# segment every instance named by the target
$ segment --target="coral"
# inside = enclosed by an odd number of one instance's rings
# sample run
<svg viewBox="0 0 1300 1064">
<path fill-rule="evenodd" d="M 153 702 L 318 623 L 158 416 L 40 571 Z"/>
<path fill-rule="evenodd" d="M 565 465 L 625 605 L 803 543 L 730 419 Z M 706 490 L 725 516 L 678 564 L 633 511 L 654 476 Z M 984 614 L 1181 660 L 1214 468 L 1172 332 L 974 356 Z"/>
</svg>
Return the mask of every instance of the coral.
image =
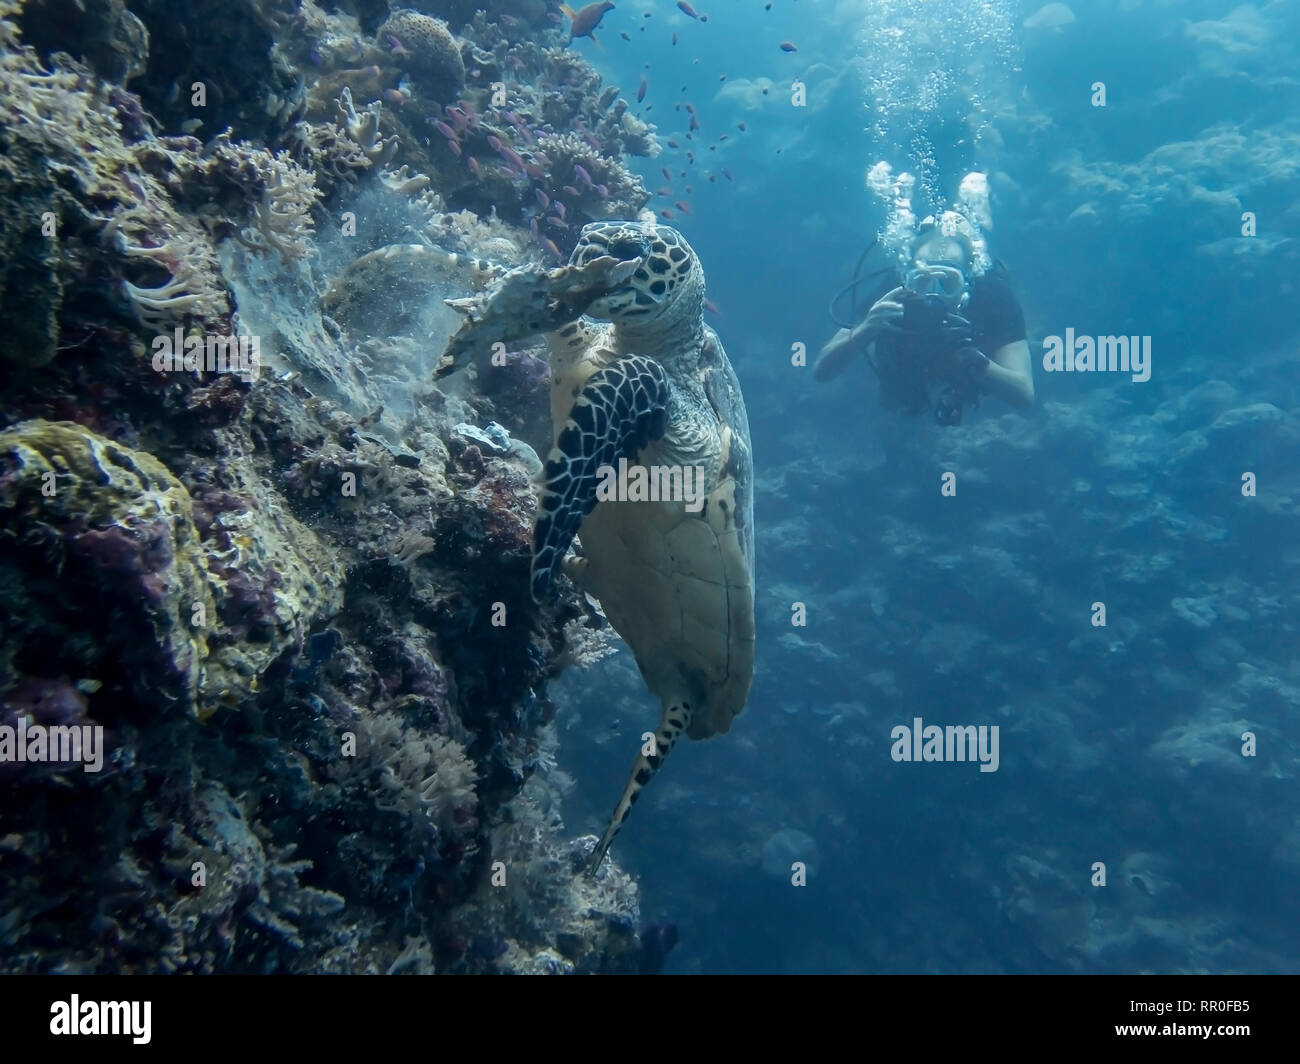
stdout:
<svg viewBox="0 0 1300 1064">
<path fill-rule="evenodd" d="M 0 231 L 0 323 L 12 339 L 3 350 L 7 359 L 41 366 L 54 358 L 62 322 L 78 310 L 65 306 L 69 291 L 84 289 L 87 281 L 124 268 L 138 271 L 143 258 L 149 262 L 121 289 L 149 327 L 188 316 L 212 321 L 226 313 L 225 294 L 206 235 L 174 209 L 164 185 L 147 170 L 145 159 L 157 154 L 134 98 L 74 66 L 46 71 L 31 48 L 20 44 L 13 23 L 0 18 L 0 93 L 8 103 L 0 118 L 0 187 L 8 215 Z"/>
<path fill-rule="evenodd" d="M 393 158 L 397 149 L 397 137 L 382 138 L 379 130 L 382 105 L 379 101 L 373 101 L 362 114 L 355 109 L 350 88 L 344 87 L 337 101 L 338 115 L 343 124 L 343 128 L 372 166 L 386 166 Z"/>
<path fill-rule="evenodd" d="M 401 813 L 404 817 L 430 821 L 444 847 L 449 843 L 463 847 L 463 840 L 478 826 L 474 816 L 479 802 L 474 787 L 477 770 L 460 743 L 445 736 L 425 733 L 416 728 L 406 726 L 394 712 L 376 714 L 367 729 L 369 766 L 377 773 L 379 796 L 376 800 L 376 808 Z"/>
<path fill-rule="evenodd" d="M 410 71 L 431 98 L 445 100 L 455 98 L 465 84 L 465 68 L 456 40 L 442 20 L 413 11 L 396 11 L 380 26 L 375 39 L 377 47 L 399 55 L 401 65 Z"/>
<path fill-rule="evenodd" d="M 44 670 L 97 678 L 103 685 L 94 706 L 109 706 L 108 717 L 141 712 L 162 700 L 182 711 L 195 711 L 208 644 L 202 618 L 215 616 L 189 494 L 181 483 L 153 456 L 124 447 L 74 424 L 30 420 L 0 434 L 0 501 L 7 544 L 5 585 L 24 607 L 5 633 L 0 674 L 7 678 L 26 660 L 41 660 Z"/>
<path fill-rule="evenodd" d="M 240 240 L 248 246 L 258 250 L 273 248 L 285 261 L 305 257 L 311 250 L 314 225 L 310 212 L 320 194 L 316 188 L 313 175 L 301 167 L 282 152 L 269 158 L 266 164 L 266 175 L 261 197 L 253 205 L 253 226 L 242 230 Z"/>
<path fill-rule="evenodd" d="M 92 5 L 84 5 L 72 0 L 25 0 L 21 8 L 24 38 L 43 54 L 59 50 L 68 52 L 90 65 L 100 77 L 125 85 L 146 69 L 149 56 L 149 34 L 143 23 L 128 9 L 124 0 L 108 0 Z"/>
</svg>

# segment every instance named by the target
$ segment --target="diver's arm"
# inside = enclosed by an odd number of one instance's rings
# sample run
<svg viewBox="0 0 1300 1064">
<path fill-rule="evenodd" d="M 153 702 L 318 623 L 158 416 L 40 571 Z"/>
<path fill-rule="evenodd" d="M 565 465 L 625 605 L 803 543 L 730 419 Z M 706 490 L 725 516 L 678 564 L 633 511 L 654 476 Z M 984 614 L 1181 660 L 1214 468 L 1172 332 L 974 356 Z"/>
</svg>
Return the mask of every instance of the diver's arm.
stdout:
<svg viewBox="0 0 1300 1064">
<path fill-rule="evenodd" d="M 987 371 L 980 383 L 983 390 L 1016 406 L 1027 406 L 1033 403 L 1035 394 L 1032 372 L 1031 354 L 1026 340 L 1021 339 L 1005 345 L 997 350 L 991 357 Z"/>
<path fill-rule="evenodd" d="M 856 353 L 850 330 L 842 327 L 823 347 L 814 366 L 814 378 L 818 381 L 827 381 L 839 375 L 846 367 Z"/>
<path fill-rule="evenodd" d="M 883 296 L 872 306 L 865 319 L 851 330 L 842 328 L 824 345 L 814 366 L 814 376 L 816 380 L 824 382 L 840 374 L 856 354 L 862 353 L 869 342 L 886 333 L 897 332 L 904 311 L 899 298 L 903 290 L 895 288 Z"/>
</svg>

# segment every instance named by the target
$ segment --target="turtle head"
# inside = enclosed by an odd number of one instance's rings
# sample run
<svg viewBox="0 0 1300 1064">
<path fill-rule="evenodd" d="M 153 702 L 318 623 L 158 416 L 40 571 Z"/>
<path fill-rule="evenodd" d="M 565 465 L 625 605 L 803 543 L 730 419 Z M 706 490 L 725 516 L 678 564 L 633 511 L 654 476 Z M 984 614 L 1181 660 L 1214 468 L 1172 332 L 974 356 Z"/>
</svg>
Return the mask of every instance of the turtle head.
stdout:
<svg viewBox="0 0 1300 1064">
<path fill-rule="evenodd" d="M 624 261 L 640 259 L 640 264 L 626 280 L 590 304 L 586 314 L 627 326 L 666 325 L 687 318 L 698 320 L 702 314 L 704 294 L 704 274 L 696 254 L 686 241 L 675 229 L 654 223 L 635 221 L 604 221 L 590 223 L 583 228 L 570 258 L 570 265 L 581 265 L 595 258 L 610 256 Z"/>
</svg>

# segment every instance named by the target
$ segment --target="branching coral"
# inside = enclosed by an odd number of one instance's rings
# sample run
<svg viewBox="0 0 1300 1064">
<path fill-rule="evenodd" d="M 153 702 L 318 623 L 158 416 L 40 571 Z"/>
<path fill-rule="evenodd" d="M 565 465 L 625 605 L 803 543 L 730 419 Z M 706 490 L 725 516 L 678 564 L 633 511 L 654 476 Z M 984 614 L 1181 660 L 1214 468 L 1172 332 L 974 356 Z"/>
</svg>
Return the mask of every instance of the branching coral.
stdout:
<svg viewBox="0 0 1300 1064">
<path fill-rule="evenodd" d="M 398 141 L 396 135 L 383 139 L 379 129 L 382 104 L 377 100 L 368 105 L 364 112 L 358 112 L 355 108 L 350 88 L 344 87 L 337 101 L 339 119 L 348 135 L 358 146 L 363 155 L 375 166 L 382 167 L 391 162 L 397 151 Z"/>
<path fill-rule="evenodd" d="M 227 308 L 224 293 L 217 287 L 218 267 L 209 247 L 193 234 L 177 232 L 159 246 L 131 244 L 123 229 L 139 214 L 138 210 L 129 209 L 113 217 L 105 228 L 104 235 L 119 253 L 129 259 L 147 261 L 167 271 L 170 276 L 164 284 L 144 288 L 125 280 L 120 281 L 121 290 L 131 303 L 139 320 L 148 328 L 159 331 L 189 316 L 207 319 L 224 314 Z"/>
<path fill-rule="evenodd" d="M 287 153 L 282 152 L 269 158 L 265 183 L 260 200 L 253 205 L 254 225 L 240 232 L 240 242 L 256 250 L 274 248 L 284 260 L 300 259 L 310 253 L 314 227 L 311 210 L 320 196 L 312 175 L 289 158 Z"/>
</svg>

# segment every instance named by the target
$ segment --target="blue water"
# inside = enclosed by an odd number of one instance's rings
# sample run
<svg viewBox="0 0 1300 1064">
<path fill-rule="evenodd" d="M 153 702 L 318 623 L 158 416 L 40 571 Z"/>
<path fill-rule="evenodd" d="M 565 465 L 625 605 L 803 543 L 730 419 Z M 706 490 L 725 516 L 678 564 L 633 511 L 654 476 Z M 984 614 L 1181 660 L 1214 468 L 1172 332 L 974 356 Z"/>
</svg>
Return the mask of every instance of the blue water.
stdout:
<svg viewBox="0 0 1300 1064">
<path fill-rule="evenodd" d="M 691 214 L 675 219 L 705 263 L 717 328 L 745 388 L 756 463 L 758 666 L 750 703 L 727 737 L 677 748 L 614 845 L 615 856 L 640 877 L 644 918 L 676 921 L 682 933 L 668 972 L 1296 971 L 1300 944 L 1292 907 L 1300 864 L 1297 630 L 1295 305 L 1300 245 L 1297 11 L 1293 5 L 1073 3 L 1072 11 L 1001 2 L 778 2 L 767 12 L 756 2 L 715 4 L 702 25 L 662 4 L 624 3 L 606 16 L 602 50 L 575 42 L 610 82 L 630 87 L 645 73 L 661 138 L 686 131 L 686 99 L 699 111 Z M 945 208 L 968 169 L 987 173 L 993 192 L 990 250 L 1007 264 L 1025 313 L 1038 398 L 1027 412 L 988 399 L 957 428 L 883 412 L 864 363 L 826 387 L 791 362 L 792 344 L 813 355 L 834 330 L 825 309 L 887 217 L 863 176 L 879 160 L 918 174 L 917 214 Z M 623 781 L 639 735 L 659 715 L 625 653 L 556 684 L 572 829 L 599 831 Z M 934 724 L 1000 725 L 1000 767 L 892 761 L 890 730 L 917 717 Z M 1149 336 L 1151 377 L 1044 372 L 1043 338 L 1066 332 Z M 804 832 L 816 846 L 806 887 L 763 869 L 763 845 L 783 828 Z M 661 159 L 637 160 L 650 190 L 662 185 Z M 791 106 L 792 79 L 805 82 L 808 106 Z M 807 605 L 807 627 L 791 625 L 793 602 Z M 956 497 L 940 495 L 943 473 L 956 473 Z M 735 182 L 697 176 L 726 165 Z M 1254 212 L 1257 235 L 1243 236 L 1243 212 Z"/>
</svg>

